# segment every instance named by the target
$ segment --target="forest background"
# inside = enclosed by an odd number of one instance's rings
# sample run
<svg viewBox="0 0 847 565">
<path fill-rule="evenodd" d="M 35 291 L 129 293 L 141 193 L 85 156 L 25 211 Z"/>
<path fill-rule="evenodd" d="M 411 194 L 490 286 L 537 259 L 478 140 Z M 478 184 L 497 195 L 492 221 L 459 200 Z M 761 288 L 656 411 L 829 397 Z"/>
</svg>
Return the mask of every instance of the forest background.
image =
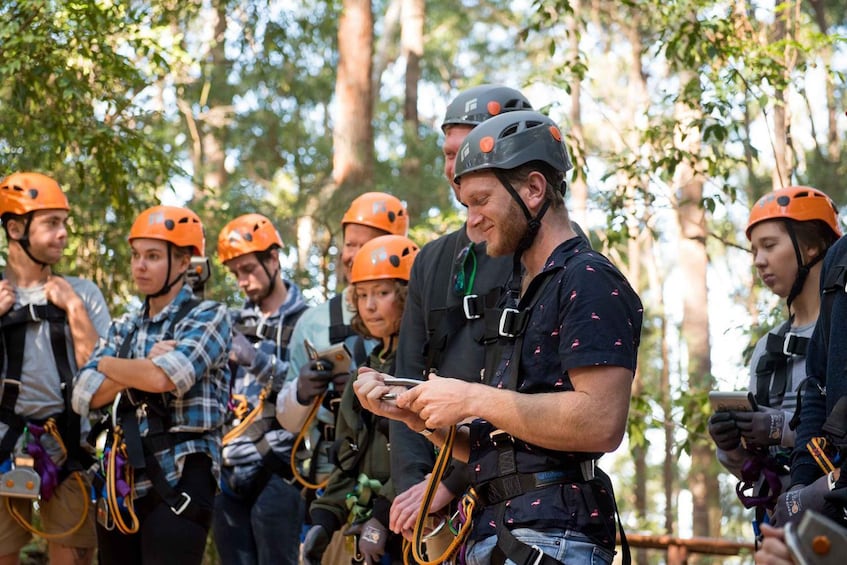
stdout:
<svg viewBox="0 0 847 565">
<path fill-rule="evenodd" d="M 214 257 L 217 234 L 226 221 L 255 210 L 272 218 L 288 247 L 287 274 L 316 302 L 335 292 L 341 214 L 353 197 L 367 190 L 389 191 L 407 202 L 412 219 L 411 235 L 420 245 L 460 225 L 464 216 L 443 177 L 439 126 L 446 103 L 461 90 L 485 81 L 516 86 L 563 127 L 575 164 L 567 203 L 574 218 L 590 231 L 593 244 L 610 255 L 641 293 L 646 313 L 626 446 L 601 462 L 614 475 L 624 524 L 629 531 L 750 539 L 749 516 L 734 497 L 735 480 L 721 472 L 705 429 L 707 390 L 745 387 L 749 346 L 784 313 L 755 276 L 743 230 L 750 204 L 767 190 L 802 183 L 825 190 L 840 205 L 847 197 L 841 158 L 844 135 L 845 5 L 842 1 L 664 0 L 314 0 L 290 1 L 226 0 L 6 0 L 0 4 L 0 176 L 16 170 L 39 170 L 60 179 L 72 202 L 70 250 L 61 270 L 95 280 L 117 315 L 133 294 L 125 235 L 136 213 L 158 202 L 186 204 L 203 218 L 214 272 L 207 294 L 236 305 L 237 287 Z M 640 553 L 638 564 L 662 562 L 662 552 Z"/>
</svg>

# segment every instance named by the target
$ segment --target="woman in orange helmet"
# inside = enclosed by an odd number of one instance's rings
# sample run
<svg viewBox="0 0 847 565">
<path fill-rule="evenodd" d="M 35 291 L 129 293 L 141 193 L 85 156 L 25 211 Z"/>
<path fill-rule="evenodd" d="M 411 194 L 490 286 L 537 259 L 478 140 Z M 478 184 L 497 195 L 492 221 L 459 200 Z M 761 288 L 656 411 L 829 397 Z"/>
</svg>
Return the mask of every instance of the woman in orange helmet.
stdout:
<svg viewBox="0 0 847 565">
<path fill-rule="evenodd" d="M 837 218 L 837 210 L 831 199 L 821 191 L 810 187 L 792 186 L 766 194 L 757 201 L 750 212 L 746 233 L 752 247 L 753 263 L 762 282 L 775 294 L 786 301 L 789 319 L 758 341 L 751 357 L 749 391 L 755 400 L 749 411 L 716 411 L 709 420 L 709 431 L 716 444 L 718 457 L 722 464 L 740 479 L 738 493 L 744 506 L 757 508 L 756 522 L 765 521 L 766 510 L 773 510 L 777 497 L 788 485 L 787 465 L 795 442 L 795 432 L 789 425 L 797 403 L 797 389 L 806 377 L 806 348 L 813 331 L 820 307 L 819 284 L 822 261 L 828 249 L 841 234 Z"/>
<path fill-rule="evenodd" d="M 369 565 L 379 563 L 383 553 L 388 552 L 396 563 L 402 563 L 402 538 L 394 536 L 388 530 L 390 502 L 394 495 L 390 480 L 390 463 L 388 447 L 388 421 L 362 409 L 351 386 L 346 386 L 343 393 L 336 426 L 337 458 L 324 494 L 310 505 L 310 514 L 313 524 L 304 541 L 304 563 L 319 564 L 333 533 L 346 524 L 351 524 L 350 532 L 358 542 L 357 551 Z M 397 341 L 411 267 L 418 250 L 417 246 L 404 235 L 385 235 L 373 239 L 364 244 L 353 259 L 350 276 L 353 292 L 355 311 L 352 325 L 363 336 L 378 340 L 365 365 L 380 371 L 393 374 Z"/>
<path fill-rule="evenodd" d="M 112 404 L 112 426 L 103 468 L 106 472 L 105 504 L 98 503 L 98 552 L 100 563 L 177 564 L 201 564 L 211 520 L 214 497 L 220 477 L 221 426 L 224 422 L 230 374 L 227 361 L 232 331 L 225 306 L 216 302 L 194 298 L 185 278 L 192 256 L 203 256 L 205 249 L 204 229 L 197 215 L 184 207 L 156 206 L 141 213 L 130 230 L 131 268 L 136 287 L 144 297 L 142 311 L 131 313 L 112 323 L 107 339 L 97 349 L 77 377 L 73 395 L 74 409 L 86 417 L 90 411 Z"/>
</svg>

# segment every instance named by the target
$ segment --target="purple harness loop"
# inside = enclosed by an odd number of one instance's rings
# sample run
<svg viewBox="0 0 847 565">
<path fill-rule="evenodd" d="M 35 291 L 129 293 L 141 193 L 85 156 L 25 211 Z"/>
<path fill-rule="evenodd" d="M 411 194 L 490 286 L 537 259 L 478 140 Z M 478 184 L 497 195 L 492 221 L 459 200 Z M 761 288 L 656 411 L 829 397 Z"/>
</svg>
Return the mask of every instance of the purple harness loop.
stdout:
<svg viewBox="0 0 847 565">
<path fill-rule="evenodd" d="M 33 467 L 39 475 L 41 479 L 41 488 L 40 490 L 41 498 L 46 501 L 50 499 L 55 491 L 60 482 L 60 468 L 53 460 L 41 443 L 41 438 L 45 433 L 45 427 L 31 423 L 27 424 L 30 433 L 34 440 L 28 443 L 26 449 L 29 455 L 33 457 L 34 462 Z"/>
<path fill-rule="evenodd" d="M 745 460 L 741 470 L 742 478 L 736 486 L 736 494 L 745 508 L 759 507 L 772 510 L 782 490 L 782 483 L 779 476 L 785 472 L 784 467 L 773 456 L 756 455 Z M 764 480 L 757 494 L 755 490 L 761 476 Z M 753 494 L 746 494 L 749 490 Z"/>
</svg>

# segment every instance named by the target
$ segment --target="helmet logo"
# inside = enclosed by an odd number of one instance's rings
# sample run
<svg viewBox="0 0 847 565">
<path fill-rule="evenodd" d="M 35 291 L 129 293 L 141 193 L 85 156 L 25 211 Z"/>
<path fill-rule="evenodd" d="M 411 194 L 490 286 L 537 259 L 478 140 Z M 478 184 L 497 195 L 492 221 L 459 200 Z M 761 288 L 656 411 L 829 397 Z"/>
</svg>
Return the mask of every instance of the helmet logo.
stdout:
<svg viewBox="0 0 847 565">
<path fill-rule="evenodd" d="M 552 136 L 557 142 L 561 142 L 562 141 L 562 137 L 561 132 L 557 126 L 549 126 L 549 129 Z"/>
<path fill-rule="evenodd" d="M 396 268 L 399 267 L 400 263 L 400 258 L 396 255 L 391 255 L 388 259 L 391 265 Z"/>
<path fill-rule="evenodd" d="M 495 141 L 492 136 L 486 136 L 481 139 L 479 143 L 480 149 L 483 153 L 490 153 L 494 149 Z"/>
<path fill-rule="evenodd" d="M 790 202 L 790 198 L 788 196 L 782 195 L 777 198 L 777 203 L 778 205 L 783 207 L 788 206 Z"/>
<path fill-rule="evenodd" d="M 487 107 L 488 112 L 491 116 L 495 116 L 500 113 L 502 109 L 500 103 L 493 100 L 488 102 Z"/>
<path fill-rule="evenodd" d="M 27 191 L 30 198 L 34 200 L 36 200 L 38 196 L 38 190 L 34 188 L 32 188 Z"/>
<path fill-rule="evenodd" d="M 478 98 L 474 98 L 469 100 L 465 103 L 465 113 L 468 113 L 476 109 L 478 104 Z"/>
<path fill-rule="evenodd" d="M 166 229 L 170 231 L 175 228 L 175 222 L 171 219 L 166 219 L 164 212 L 154 212 L 149 215 L 148 222 L 149 225 L 163 224 Z"/>
<path fill-rule="evenodd" d="M 383 246 L 374 250 L 371 254 L 371 264 L 377 264 L 380 262 L 385 261 L 388 257 L 386 248 Z"/>
<path fill-rule="evenodd" d="M 463 161 L 468 157 L 470 151 L 470 147 L 467 143 L 462 146 L 460 153 L 460 160 Z"/>
</svg>

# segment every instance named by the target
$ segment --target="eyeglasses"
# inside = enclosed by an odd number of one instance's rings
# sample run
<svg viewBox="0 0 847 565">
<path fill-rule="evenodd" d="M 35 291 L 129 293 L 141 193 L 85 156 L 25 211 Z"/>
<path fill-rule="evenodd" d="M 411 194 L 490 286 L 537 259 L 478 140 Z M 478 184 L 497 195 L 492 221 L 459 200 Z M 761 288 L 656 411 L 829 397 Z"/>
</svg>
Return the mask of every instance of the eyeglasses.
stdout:
<svg viewBox="0 0 847 565">
<path fill-rule="evenodd" d="M 477 270 L 477 261 L 474 250 L 474 244 L 472 241 L 468 246 L 464 247 L 457 256 L 454 264 L 453 289 L 454 293 L 458 296 L 464 296 L 472 292 Z"/>
</svg>

